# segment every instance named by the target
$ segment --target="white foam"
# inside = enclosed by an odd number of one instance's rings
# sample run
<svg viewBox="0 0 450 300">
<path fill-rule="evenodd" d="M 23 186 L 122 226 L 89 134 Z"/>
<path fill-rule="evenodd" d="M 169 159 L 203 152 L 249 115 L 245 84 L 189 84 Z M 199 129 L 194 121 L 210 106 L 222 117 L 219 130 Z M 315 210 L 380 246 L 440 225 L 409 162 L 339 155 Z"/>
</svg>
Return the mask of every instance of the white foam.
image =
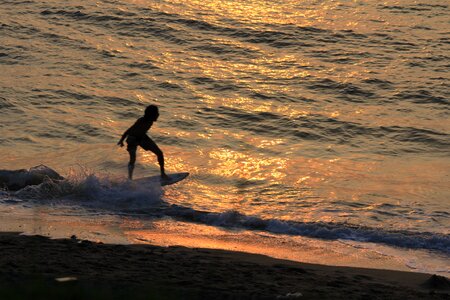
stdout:
<svg viewBox="0 0 450 300">
<path fill-rule="evenodd" d="M 436 250 L 450 256 L 450 236 L 446 235 L 424 232 L 394 231 L 389 231 L 378 228 L 372 228 L 343 223 L 300 222 L 286 221 L 274 219 L 264 219 L 253 216 L 247 216 L 236 211 L 229 211 L 221 213 L 198 211 L 188 208 L 176 205 L 172 205 L 165 213 L 173 217 L 211 225 L 232 228 L 240 228 L 252 230 L 262 230 L 272 233 L 281 234 L 294 235 L 331 240 L 345 240 L 376 243 L 405 248 Z"/>
<path fill-rule="evenodd" d="M 41 183 L 47 180 L 59 180 L 63 179 L 57 172 L 50 168 L 44 165 L 39 165 L 29 169 L 11 170 L 0 170 L 0 186 L 6 189 L 10 189 L 17 190 L 25 187 L 29 185 L 36 185 Z"/>
<path fill-rule="evenodd" d="M 162 190 L 160 186 L 155 184 L 137 184 L 124 178 L 111 176 L 107 174 L 99 174 L 81 167 L 80 168 L 71 170 L 64 180 L 45 180 L 41 184 L 35 185 L 30 185 L 14 193 L 14 196 L 19 198 L 42 202 L 49 201 L 56 201 L 91 208 L 120 209 L 122 208 L 131 209 L 147 208 L 161 203 Z"/>
</svg>

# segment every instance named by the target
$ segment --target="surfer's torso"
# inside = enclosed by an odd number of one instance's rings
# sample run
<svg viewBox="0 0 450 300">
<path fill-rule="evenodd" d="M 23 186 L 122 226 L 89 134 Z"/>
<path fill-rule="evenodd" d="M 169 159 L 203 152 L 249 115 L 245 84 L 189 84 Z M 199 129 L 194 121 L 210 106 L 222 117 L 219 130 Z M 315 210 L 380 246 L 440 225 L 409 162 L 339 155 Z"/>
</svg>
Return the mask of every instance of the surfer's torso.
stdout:
<svg viewBox="0 0 450 300">
<path fill-rule="evenodd" d="M 151 127 L 153 123 L 153 121 L 149 120 L 144 117 L 140 117 L 135 123 L 135 124 L 130 127 L 128 131 L 128 136 L 132 136 L 139 140 L 145 136 L 147 132 Z"/>
</svg>

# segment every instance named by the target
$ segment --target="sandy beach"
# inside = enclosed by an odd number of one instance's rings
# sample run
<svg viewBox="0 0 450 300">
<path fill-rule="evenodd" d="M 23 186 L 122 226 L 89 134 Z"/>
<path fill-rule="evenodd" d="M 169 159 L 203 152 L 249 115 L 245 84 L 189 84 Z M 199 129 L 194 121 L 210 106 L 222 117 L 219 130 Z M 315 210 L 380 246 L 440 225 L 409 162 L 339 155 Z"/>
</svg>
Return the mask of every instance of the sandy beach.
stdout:
<svg viewBox="0 0 450 300">
<path fill-rule="evenodd" d="M 238 252 L 180 247 L 163 247 L 148 245 L 112 245 L 80 240 L 73 236 L 69 239 L 52 239 L 41 236 L 27 236 L 16 233 L 0 233 L 0 299 L 7 299 L 107 299 L 118 298 L 137 299 L 448 299 L 450 285 L 448 279 L 428 274 L 382 270 L 315 265 L 276 259 L 265 256 Z"/>
</svg>

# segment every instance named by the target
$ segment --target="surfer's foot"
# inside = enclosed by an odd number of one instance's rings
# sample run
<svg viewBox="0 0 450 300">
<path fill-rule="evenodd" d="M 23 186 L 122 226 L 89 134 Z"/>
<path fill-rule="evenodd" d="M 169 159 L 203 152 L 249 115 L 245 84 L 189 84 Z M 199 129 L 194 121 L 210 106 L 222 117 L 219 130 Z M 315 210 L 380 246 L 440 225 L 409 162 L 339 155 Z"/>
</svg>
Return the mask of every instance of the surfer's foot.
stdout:
<svg viewBox="0 0 450 300">
<path fill-rule="evenodd" d="M 161 174 L 161 179 L 165 180 L 169 180 L 171 178 L 169 176 L 165 174 Z"/>
</svg>

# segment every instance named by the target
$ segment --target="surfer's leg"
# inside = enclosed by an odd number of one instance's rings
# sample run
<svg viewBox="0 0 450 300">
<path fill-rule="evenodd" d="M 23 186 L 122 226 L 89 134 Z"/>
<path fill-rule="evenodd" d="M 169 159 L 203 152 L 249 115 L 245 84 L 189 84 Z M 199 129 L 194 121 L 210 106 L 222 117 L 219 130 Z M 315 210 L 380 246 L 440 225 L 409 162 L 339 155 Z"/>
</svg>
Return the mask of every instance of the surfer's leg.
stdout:
<svg viewBox="0 0 450 300">
<path fill-rule="evenodd" d="M 163 153 L 156 143 L 147 136 L 145 137 L 147 138 L 142 139 L 141 144 L 140 144 L 143 149 L 153 152 L 157 157 L 160 168 L 161 173 L 161 177 L 163 177 L 164 178 L 168 176 L 165 174 L 164 163 L 164 157 Z"/>
<path fill-rule="evenodd" d="M 131 180 L 133 176 L 134 166 L 135 168 L 136 157 L 137 145 L 133 145 L 132 143 L 129 143 L 127 147 L 127 150 L 129 153 L 130 158 L 128 166 L 128 178 Z"/>
<path fill-rule="evenodd" d="M 132 152 L 131 151 L 129 152 L 130 156 L 130 160 L 128 166 L 128 177 L 131 181 L 132 179 L 133 173 L 135 165 L 136 157 L 136 151 Z"/>
</svg>

